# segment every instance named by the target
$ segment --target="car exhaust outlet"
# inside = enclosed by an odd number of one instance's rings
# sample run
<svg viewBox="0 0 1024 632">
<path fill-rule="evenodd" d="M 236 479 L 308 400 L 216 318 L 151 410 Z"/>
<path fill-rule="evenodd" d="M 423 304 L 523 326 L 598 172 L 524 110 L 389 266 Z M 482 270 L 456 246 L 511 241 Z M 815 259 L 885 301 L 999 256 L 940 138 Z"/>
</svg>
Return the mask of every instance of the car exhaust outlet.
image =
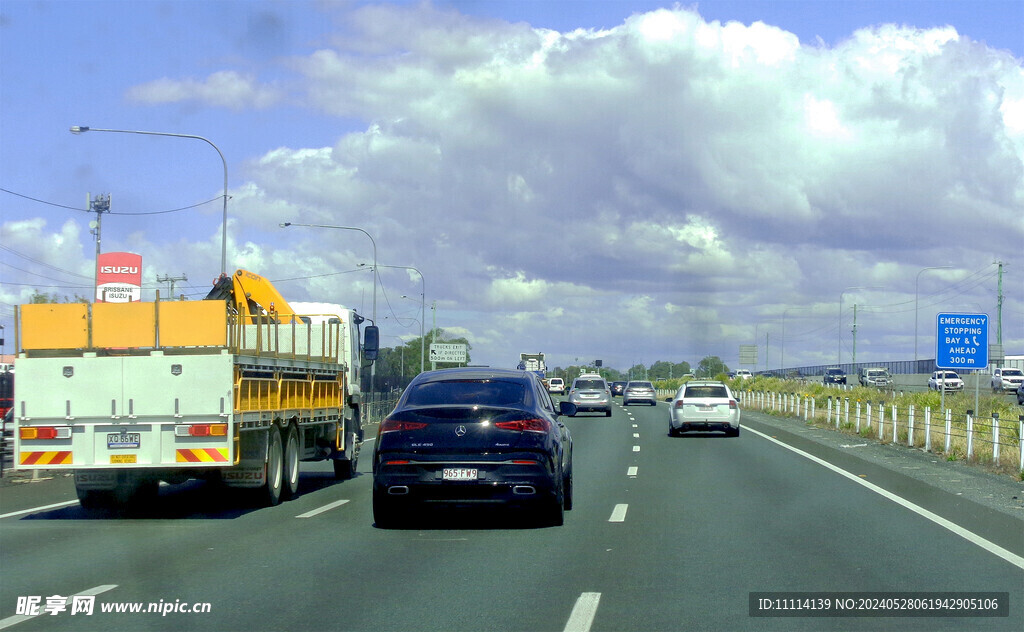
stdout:
<svg viewBox="0 0 1024 632">
<path fill-rule="evenodd" d="M 536 493 L 536 489 L 532 486 L 522 485 L 515 485 L 512 490 L 514 495 L 532 495 Z"/>
<path fill-rule="evenodd" d="M 409 488 L 406 486 L 392 486 L 388 488 L 388 495 L 409 495 Z"/>
</svg>

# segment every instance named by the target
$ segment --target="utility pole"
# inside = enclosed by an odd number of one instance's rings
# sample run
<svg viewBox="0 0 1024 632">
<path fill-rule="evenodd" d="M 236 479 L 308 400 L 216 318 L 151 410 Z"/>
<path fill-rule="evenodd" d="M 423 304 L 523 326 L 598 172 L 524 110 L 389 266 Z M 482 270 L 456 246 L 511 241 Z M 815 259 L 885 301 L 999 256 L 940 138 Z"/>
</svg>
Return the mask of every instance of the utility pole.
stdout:
<svg viewBox="0 0 1024 632">
<path fill-rule="evenodd" d="M 856 302 L 853 306 L 853 324 L 851 332 L 852 334 L 852 361 L 855 366 L 856 362 L 856 348 L 857 322 L 857 305 Z"/>
<path fill-rule="evenodd" d="M 101 253 L 101 220 L 103 212 L 110 213 L 110 195 L 98 195 L 94 200 L 89 192 L 87 195 L 87 204 L 90 211 L 96 213 L 96 220 L 90 223 L 91 233 L 96 237 L 94 276 L 93 302 L 100 298 L 96 295 L 98 286 L 98 259 Z"/>
<path fill-rule="evenodd" d="M 996 343 L 1001 346 L 1002 344 L 1002 330 L 1001 323 L 1003 300 L 1002 283 L 1003 269 L 1004 263 L 1001 261 L 997 261 L 998 269 L 997 303 L 997 332 Z"/>
<path fill-rule="evenodd" d="M 174 285 L 176 281 L 188 281 L 187 277 L 184 272 L 180 277 L 171 277 L 167 275 L 163 277 L 158 276 L 156 280 L 158 283 L 169 282 L 169 292 L 168 296 L 173 300 L 174 296 Z"/>
</svg>

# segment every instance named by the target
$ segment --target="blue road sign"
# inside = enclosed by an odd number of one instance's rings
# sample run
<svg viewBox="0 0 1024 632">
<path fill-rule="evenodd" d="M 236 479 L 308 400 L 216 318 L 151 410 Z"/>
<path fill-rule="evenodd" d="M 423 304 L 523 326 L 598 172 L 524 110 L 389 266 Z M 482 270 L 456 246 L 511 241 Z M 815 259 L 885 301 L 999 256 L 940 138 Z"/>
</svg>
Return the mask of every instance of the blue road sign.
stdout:
<svg viewBox="0 0 1024 632">
<path fill-rule="evenodd" d="M 988 314 L 939 313 L 936 320 L 936 366 L 941 369 L 985 369 L 989 362 L 989 348 L 988 343 L 989 323 Z"/>
</svg>

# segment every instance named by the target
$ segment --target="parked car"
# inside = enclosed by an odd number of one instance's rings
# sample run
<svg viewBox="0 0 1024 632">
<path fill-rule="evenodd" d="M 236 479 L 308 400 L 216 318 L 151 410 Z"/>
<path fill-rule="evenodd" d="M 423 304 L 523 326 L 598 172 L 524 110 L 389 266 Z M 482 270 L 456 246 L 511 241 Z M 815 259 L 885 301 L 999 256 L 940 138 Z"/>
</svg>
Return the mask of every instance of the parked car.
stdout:
<svg viewBox="0 0 1024 632">
<path fill-rule="evenodd" d="M 995 368 L 991 380 L 991 387 L 993 392 L 997 392 L 1007 390 L 1012 391 L 1016 391 L 1021 384 L 1024 383 L 1024 371 L 1017 368 Z"/>
<path fill-rule="evenodd" d="M 500 503 L 530 508 L 547 524 L 562 525 L 565 511 L 572 508 L 572 440 L 567 428 L 558 417 L 575 413 L 575 406 L 568 402 L 554 402 L 535 374 L 519 370 L 462 367 L 421 373 L 411 382 L 388 417 L 381 422 L 374 448 L 372 501 L 374 520 L 379 528 L 394 526 L 424 503 L 486 504 Z"/>
<path fill-rule="evenodd" d="M 928 387 L 930 390 L 961 391 L 964 389 L 964 382 L 955 371 L 934 371 L 928 382 Z"/>
<path fill-rule="evenodd" d="M 843 370 L 837 367 L 826 368 L 823 378 L 823 384 L 847 384 L 847 375 Z"/>
<path fill-rule="evenodd" d="M 879 367 L 869 367 L 867 368 L 862 368 L 859 375 L 859 383 L 863 386 L 868 387 L 887 388 L 893 386 L 893 378 L 887 369 Z"/>
<path fill-rule="evenodd" d="M 628 382 L 622 381 L 615 381 L 610 384 L 610 391 L 612 396 L 619 396 L 623 395 L 624 390 Z"/>
<path fill-rule="evenodd" d="M 548 389 L 550 393 L 565 394 L 565 384 L 563 378 L 550 378 L 548 381 Z"/>
<path fill-rule="evenodd" d="M 632 403 L 647 403 L 653 406 L 657 405 L 656 395 L 656 391 L 652 383 L 648 381 L 629 381 L 624 389 L 622 397 L 622 405 L 626 406 Z"/>
<path fill-rule="evenodd" d="M 692 380 L 680 386 L 671 403 L 669 415 L 669 436 L 677 436 L 684 432 L 697 430 L 710 431 L 723 431 L 728 436 L 738 437 L 740 433 L 740 409 L 728 386 L 722 382 L 706 380 Z"/>
<path fill-rule="evenodd" d="M 611 393 L 605 380 L 599 374 L 583 374 L 574 380 L 569 392 L 569 402 L 575 405 L 575 412 L 569 414 L 574 416 L 576 412 L 604 412 L 606 417 L 610 417 L 612 413 L 611 406 Z"/>
</svg>

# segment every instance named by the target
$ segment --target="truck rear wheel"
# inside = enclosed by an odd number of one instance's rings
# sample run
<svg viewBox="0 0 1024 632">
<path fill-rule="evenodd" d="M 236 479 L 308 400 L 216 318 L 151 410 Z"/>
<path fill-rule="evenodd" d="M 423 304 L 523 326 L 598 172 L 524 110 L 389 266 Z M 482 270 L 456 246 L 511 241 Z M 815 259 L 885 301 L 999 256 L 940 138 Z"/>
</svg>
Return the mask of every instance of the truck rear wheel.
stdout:
<svg viewBox="0 0 1024 632">
<path fill-rule="evenodd" d="M 299 482 L 299 447 L 298 430 L 293 422 L 286 432 L 286 438 L 284 442 L 283 462 L 284 470 L 283 472 L 284 486 L 283 492 L 285 497 L 290 498 L 296 496 L 298 492 Z"/>
<path fill-rule="evenodd" d="M 266 467 L 266 479 L 262 491 L 264 501 L 270 506 L 275 506 L 280 503 L 284 485 L 284 451 L 280 429 L 277 425 L 272 425 L 268 432 L 268 447 Z"/>
</svg>

